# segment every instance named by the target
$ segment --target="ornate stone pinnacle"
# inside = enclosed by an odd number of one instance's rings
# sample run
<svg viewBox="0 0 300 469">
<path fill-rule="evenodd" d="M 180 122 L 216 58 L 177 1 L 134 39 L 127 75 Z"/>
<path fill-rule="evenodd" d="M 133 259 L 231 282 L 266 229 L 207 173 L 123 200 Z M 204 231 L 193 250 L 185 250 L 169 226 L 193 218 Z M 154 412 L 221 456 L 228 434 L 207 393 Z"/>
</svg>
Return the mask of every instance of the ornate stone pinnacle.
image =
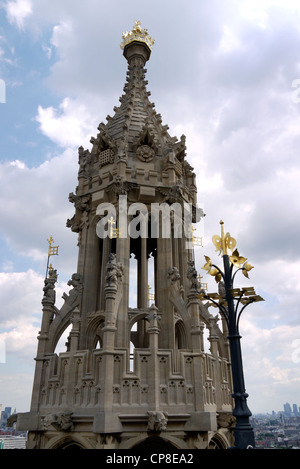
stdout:
<svg viewBox="0 0 300 469">
<path fill-rule="evenodd" d="M 134 41 L 142 42 L 146 44 L 152 52 L 152 48 L 155 41 L 148 34 L 148 33 L 147 29 L 142 29 L 141 27 L 141 23 L 140 21 L 136 21 L 133 27 L 132 31 L 123 33 L 122 35 L 123 39 L 123 41 L 120 46 L 122 50 L 126 47 L 125 46 Z"/>
</svg>

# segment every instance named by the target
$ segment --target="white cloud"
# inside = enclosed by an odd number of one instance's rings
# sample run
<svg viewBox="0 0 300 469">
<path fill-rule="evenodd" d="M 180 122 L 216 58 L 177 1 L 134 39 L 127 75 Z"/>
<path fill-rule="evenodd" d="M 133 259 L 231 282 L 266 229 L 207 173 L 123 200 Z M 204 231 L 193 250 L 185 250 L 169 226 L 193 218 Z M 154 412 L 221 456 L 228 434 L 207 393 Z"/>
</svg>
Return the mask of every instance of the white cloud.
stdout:
<svg viewBox="0 0 300 469">
<path fill-rule="evenodd" d="M 53 45 L 58 48 L 61 48 L 66 47 L 67 44 L 72 44 L 72 38 L 71 36 L 73 32 L 73 28 L 70 20 L 68 21 L 61 21 L 57 26 L 56 24 L 53 28 L 53 32 L 51 40 L 52 45 Z"/>
<path fill-rule="evenodd" d="M 33 311 L 35 310 L 36 302 L 34 299 L 34 293 L 39 285 L 41 288 L 41 277 L 36 274 L 33 270 L 28 270 L 27 272 L 21 273 L 16 272 L 10 273 L 0 273 L 0 285 L 2 298 L 5 299 L 4 306 L 1 310 L 0 317 L 2 323 L 7 321 L 9 322 L 11 317 L 22 317 L 26 313 L 31 306 Z M 23 296 L 24 300 L 22 305 L 18 305 L 16 298 Z M 15 312 L 19 309 L 19 313 Z M 16 309 L 16 304 L 19 306 Z"/>
<path fill-rule="evenodd" d="M 300 324 L 296 327 L 283 325 L 271 328 L 267 330 L 257 326 L 251 319 L 245 318 L 242 321 L 242 345 L 246 388 L 249 395 L 249 401 L 255 410 L 255 412 L 267 412 L 282 410 L 283 403 L 290 399 L 292 401 L 297 403 L 298 399 L 300 380 L 300 368 L 295 359 L 295 347 L 293 343 L 300 338 Z"/>
<path fill-rule="evenodd" d="M 66 226 L 66 220 L 74 215 L 74 208 L 68 199 L 69 193 L 75 191 L 78 166 L 78 158 L 76 150 L 69 149 L 32 168 L 28 168 L 23 162 L 17 161 L 0 164 L 1 198 L 7 202 L 0 205 L 0 215 L 6 220 L 1 229 L 2 235 L 10 247 L 23 261 L 26 265 L 30 265 L 29 260 L 37 262 L 42 271 L 46 265 L 46 255 L 48 247 L 47 240 L 51 234 L 60 247 L 59 255 L 56 262 L 60 269 L 61 274 L 65 272 L 73 273 L 76 264 L 77 238 Z"/>
<path fill-rule="evenodd" d="M 14 23 L 15 23 L 20 30 L 24 27 L 24 22 L 26 18 L 32 14 L 32 4 L 31 0 L 17 0 L 15 1 L 8 1 L 5 5 L 7 15 L 9 22 Z"/>
<path fill-rule="evenodd" d="M 0 378 L 1 398 L 3 405 L 8 406 L 13 406 L 13 412 L 16 407 L 16 412 L 27 412 L 30 407 L 31 396 L 33 381 L 33 374 L 34 368 L 30 371 L 26 373 L 19 372 L 12 372 L 5 367 L 5 371 L 1 370 Z M 2 368 L 6 366 L 0 364 Z"/>
<path fill-rule="evenodd" d="M 240 40 L 233 30 L 228 27 L 229 26 L 224 26 L 223 30 L 223 34 L 220 42 L 220 46 L 219 47 L 221 52 L 226 53 L 231 52 L 242 47 L 242 44 Z"/>
<path fill-rule="evenodd" d="M 2 344 L 5 343 L 6 354 L 9 359 L 9 354 L 17 354 L 24 359 L 31 359 L 35 356 L 37 345 L 37 336 L 41 326 L 42 310 L 42 306 L 41 302 L 43 295 L 44 277 L 31 269 L 25 272 L 0 273 L 0 292 L 1 302 L 3 306 L 0 313 L 0 339 Z M 63 303 L 62 295 L 70 289 L 66 282 L 56 284 L 56 305 L 59 309 Z"/>
<path fill-rule="evenodd" d="M 89 141 L 87 137 L 91 137 L 97 127 L 95 119 L 88 110 L 85 105 L 75 100 L 66 97 L 61 103 L 58 110 L 52 107 L 44 108 L 41 106 L 38 107 L 38 113 L 36 117 L 37 122 L 40 124 L 40 130 L 49 138 L 60 146 L 67 148 L 68 147 L 78 147 L 84 143 Z"/>
</svg>

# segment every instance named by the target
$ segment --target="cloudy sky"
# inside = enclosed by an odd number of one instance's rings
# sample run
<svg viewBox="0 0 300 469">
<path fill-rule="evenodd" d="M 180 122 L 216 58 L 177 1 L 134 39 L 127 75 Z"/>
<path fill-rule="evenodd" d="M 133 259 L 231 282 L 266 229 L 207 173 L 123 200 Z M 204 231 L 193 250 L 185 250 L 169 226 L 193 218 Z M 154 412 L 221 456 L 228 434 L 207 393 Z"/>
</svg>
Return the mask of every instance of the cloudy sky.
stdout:
<svg viewBox="0 0 300 469">
<path fill-rule="evenodd" d="M 211 236 L 220 232 L 219 220 L 224 219 L 226 230 L 237 239 L 239 252 L 255 267 L 250 273 L 250 280 L 238 278 L 236 286 L 253 286 L 266 301 L 249 306 L 244 312 L 240 326 L 248 402 L 252 413 L 282 410 L 285 402 L 300 404 L 300 257 L 299 253 L 300 199 L 300 4 L 298 0 L 153 0 L 149 2 L 134 0 L 87 0 L 83 2 L 71 0 L 2 0 L 0 4 L 0 188 L 1 195 L 0 214 L 0 404 L 17 408 L 20 412 L 29 410 L 38 333 L 40 329 L 42 291 L 47 259 L 47 239 L 51 234 L 59 248 L 59 256 L 52 261 L 60 274 L 57 289 L 58 307 L 63 292 L 69 290 L 67 283 L 77 266 L 77 237 L 66 226 L 66 219 L 73 217 L 73 207 L 68 201 L 68 194 L 75 190 L 77 182 L 77 147 L 91 148 L 90 137 L 97 134 L 97 127 L 113 110 L 123 92 L 127 65 L 120 49 L 122 32 L 130 29 L 138 18 L 156 42 L 147 66 L 148 91 L 172 136 L 186 135 L 189 161 L 197 173 L 198 199 L 206 214 L 203 227 L 204 248 L 196 247 L 196 266 L 200 273 L 207 253 L 218 263 L 222 263 L 211 243 Z M 214 279 L 208 279 L 210 292 L 216 290 Z"/>
</svg>

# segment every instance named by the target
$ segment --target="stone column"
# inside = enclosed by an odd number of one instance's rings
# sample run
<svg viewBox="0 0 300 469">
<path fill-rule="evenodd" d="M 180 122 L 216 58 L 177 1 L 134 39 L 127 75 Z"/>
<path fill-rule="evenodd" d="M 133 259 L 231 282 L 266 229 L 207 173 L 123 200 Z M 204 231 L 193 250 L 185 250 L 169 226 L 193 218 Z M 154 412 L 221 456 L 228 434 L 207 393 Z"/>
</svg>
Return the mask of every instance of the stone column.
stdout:
<svg viewBox="0 0 300 469">
<path fill-rule="evenodd" d="M 164 333 L 159 335 L 160 348 L 173 349 L 175 344 L 175 336 L 173 312 L 173 307 L 169 298 L 169 287 L 168 270 L 173 266 L 172 259 L 171 239 L 167 238 L 157 238 L 156 274 L 157 278 L 155 296 L 156 295 L 155 303 L 159 310 L 163 312 L 165 311 L 169 314 L 162 315 L 161 327 Z"/>
<path fill-rule="evenodd" d="M 209 332 L 210 334 L 208 339 L 210 343 L 210 351 L 214 358 L 215 359 L 213 371 L 213 383 L 215 390 L 215 400 L 218 411 L 222 410 L 222 400 L 221 385 L 222 381 L 221 370 L 221 364 L 219 359 L 218 348 L 219 337 L 214 331 L 218 318 L 216 317 L 211 317 L 209 320 Z"/>
<path fill-rule="evenodd" d="M 199 352 L 203 351 L 203 327 L 201 327 L 198 299 L 197 296 L 197 291 L 191 289 L 188 295 L 188 303 L 187 307 L 190 318 L 190 331 L 192 343 L 192 347 L 193 351 L 199 351 Z"/>
<path fill-rule="evenodd" d="M 87 246 L 88 230 L 89 226 L 88 219 L 88 212 L 87 214 L 86 210 L 82 216 L 82 225 L 78 232 L 78 236 L 79 240 L 78 245 L 79 245 L 79 249 L 77 265 L 77 272 L 83 275 L 84 271 L 84 267 L 86 254 Z"/>
<path fill-rule="evenodd" d="M 106 268 L 109 258 L 110 249 L 110 245 L 111 241 L 109 237 L 103 238 L 102 247 L 100 273 L 99 283 L 98 287 L 100 291 L 99 292 L 99 308 L 100 310 L 104 310 L 105 306 L 105 282 Z"/>
<path fill-rule="evenodd" d="M 114 359 L 115 335 L 117 330 L 116 326 L 115 309 L 115 302 L 117 291 L 117 285 L 113 282 L 111 285 L 107 284 L 105 288 L 106 301 L 105 312 L 105 325 L 103 329 L 103 343 L 102 366 L 102 371 L 103 375 L 101 381 L 101 389 L 103 389 L 103 411 L 111 411 L 113 400 L 113 390 L 114 368 Z"/>
<path fill-rule="evenodd" d="M 80 323 L 81 321 L 80 316 L 80 312 L 78 308 L 75 308 L 71 319 L 72 325 L 73 326 L 71 331 L 69 335 L 70 339 L 70 351 L 71 353 L 75 353 L 78 349 L 80 332 Z"/>
<path fill-rule="evenodd" d="M 128 235 L 125 239 L 121 237 L 117 239 L 117 257 L 118 261 L 123 265 L 123 270 L 122 293 L 118 310 L 117 322 L 116 343 L 116 347 L 127 348 L 128 346 L 129 331 L 128 324 L 128 316 L 129 294 L 130 256 L 130 239 Z"/>
<path fill-rule="evenodd" d="M 94 313 L 97 309 L 97 303 L 99 283 L 99 274 L 100 270 L 99 261 L 100 254 L 99 253 L 99 239 L 96 232 L 96 228 L 93 224 L 88 230 L 85 251 L 85 259 L 83 269 L 83 274 L 84 288 L 80 307 L 81 313 L 81 330 L 79 347 L 82 349 L 86 349 L 89 345 L 87 341 L 86 331 L 87 327 L 87 317 L 89 313 Z"/>
<path fill-rule="evenodd" d="M 148 306 L 148 269 L 147 246 L 147 239 L 141 236 L 141 242 L 140 255 L 138 259 L 138 308 L 143 309 L 141 310 L 146 310 Z"/>
<path fill-rule="evenodd" d="M 204 410 L 203 390 L 203 359 L 204 351 L 203 336 L 204 324 L 200 322 L 199 305 L 198 300 L 196 296 L 198 291 L 191 289 L 188 295 L 188 306 L 187 306 L 190 317 L 190 330 L 192 345 L 192 349 L 194 354 L 193 363 L 195 390 L 201 390 L 201 392 L 195 392 L 195 406 L 196 410 L 200 411 Z"/>
<path fill-rule="evenodd" d="M 117 292 L 117 287 L 114 285 L 110 286 L 106 286 L 105 290 L 106 296 L 105 320 L 105 325 L 103 329 L 103 351 L 110 350 L 114 350 L 114 339 L 115 333 L 117 329 L 116 327 L 115 306 L 115 300 Z"/>
<path fill-rule="evenodd" d="M 159 316 L 157 307 L 153 304 L 152 304 L 148 318 L 149 318 L 150 325 L 148 329 L 149 339 L 149 348 L 151 353 L 149 361 L 149 391 L 148 389 L 149 397 L 149 401 L 148 399 L 149 407 L 153 410 L 159 410 L 160 402 L 160 375 L 159 371 L 158 350 L 158 337 L 160 330 L 159 326 L 159 322 L 160 316 Z"/>
</svg>

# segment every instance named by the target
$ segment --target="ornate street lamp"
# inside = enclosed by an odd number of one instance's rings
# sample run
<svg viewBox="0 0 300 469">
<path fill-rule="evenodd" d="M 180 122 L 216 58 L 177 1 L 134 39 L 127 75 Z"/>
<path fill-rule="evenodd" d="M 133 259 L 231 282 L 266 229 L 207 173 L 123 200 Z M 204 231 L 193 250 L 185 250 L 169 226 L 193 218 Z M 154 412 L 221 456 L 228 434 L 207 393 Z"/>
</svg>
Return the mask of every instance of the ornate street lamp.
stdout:
<svg viewBox="0 0 300 469">
<path fill-rule="evenodd" d="M 236 423 L 234 431 L 235 443 L 234 449 L 246 449 L 255 447 L 254 431 L 250 423 L 249 417 L 252 415 L 247 405 L 247 399 L 248 395 L 245 390 L 241 348 L 240 341 L 241 337 L 239 331 L 239 321 L 242 313 L 249 304 L 254 302 L 263 301 L 263 298 L 255 294 L 254 287 L 237 288 L 233 288 L 233 282 L 238 271 L 240 271 L 248 278 L 248 273 L 253 267 L 247 261 L 247 259 L 241 256 L 236 248 L 236 240 L 230 236 L 230 233 L 224 233 L 224 223 L 220 220 L 221 228 L 221 237 L 217 235 L 213 236 L 212 240 L 220 254 L 222 255 L 224 271 L 212 263 L 211 259 L 205 255 L 206 263 L 203 267 L 210 275 L 214 276 L 216 281 L 219 285 L 219 293 L 202 293 L 198 298 L 210 300 L 213 306 L 217 307 L 224 318 L 227 324 L 230 349 L 233 387 L 233 396 L 235 404 L 233 414 L 236 419 Z M 229 248 L 232 252 L 232 256 L 228 255 Z"/>
</svg>

